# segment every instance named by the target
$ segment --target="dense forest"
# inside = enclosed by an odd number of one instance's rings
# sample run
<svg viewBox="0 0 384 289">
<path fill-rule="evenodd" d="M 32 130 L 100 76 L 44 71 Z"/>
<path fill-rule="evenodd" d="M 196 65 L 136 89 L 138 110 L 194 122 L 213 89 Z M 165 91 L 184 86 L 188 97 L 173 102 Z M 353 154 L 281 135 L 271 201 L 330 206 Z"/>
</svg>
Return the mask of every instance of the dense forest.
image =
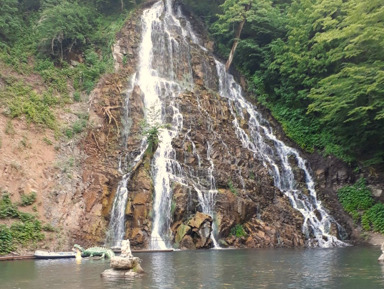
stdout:
<svg viewBox="0 0 384 289">
<path fill-rule="evenodd" d="M 384 4 L 378 0 L 350 0 L 346 1 L 312 0 L 258 0 L 194 1 L 184 0 L 189 8 L 204 21 L 217 43 L 217 51 L 223 58 L 227 58 L 231 50 L 237 45 L 232 64 L 248 77 L 250 87 L 256 98 L 271 110 L 273 114 L 282 124 L 287 135 L 307 151 L 320 150 L 325 155 L 332 154 L 350 163 L 358 162 L 362 166 L 382 165 L 384 161 L 384 97 L 384 57 L 382 53 L 384 37 Z"/>
</svg>

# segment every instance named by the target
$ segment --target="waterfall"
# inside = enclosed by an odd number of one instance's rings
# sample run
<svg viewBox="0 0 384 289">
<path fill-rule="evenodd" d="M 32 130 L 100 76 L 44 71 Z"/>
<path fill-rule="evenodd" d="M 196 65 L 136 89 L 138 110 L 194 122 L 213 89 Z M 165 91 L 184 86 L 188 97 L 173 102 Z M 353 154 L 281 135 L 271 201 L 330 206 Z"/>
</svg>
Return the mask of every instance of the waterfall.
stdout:
<svg viewBox="0 0 384 289">
<path fill-rule="evenodd" d="M 130 180 L 132 168 L 142 159 L 146 148 L 146 144 L 145 140 L 141 144 L 140 152 L 134 159 L 128 167 L 127 162 L 123 158 L 128 156 L 120 156 L 118 171 L 123 174 L 123 176 L 118 185 L 111 212 L 111 215 L 109 227 L 106 238 L 106 244 L 112 247 L 120 247 L 125 235 L 125 210 L 128 198 L 128 192 L 127 185 L 129 180 Z M 128 112 L 129 102 L 129 97 L 133 90 L 136 77 L 135 73 L 129 82 L 130 84 L 126 93 L 125 94 L 125 98 L 123 103 L 124 111 L 123 109 L 122 126 L 123 128 L 121 133 L 122 135 L 123 148 L 126 149 L 126 145 L 131 125 Z"/>
<path fill-rule="evenodd" d="M 234 118 L 233 125 L 236 131 L 236 134 L 244 147 L 251 151 L 258 157 L 262 159 L 264 166 L 268 167 L 273 178 L 275 186 L 285 194 L 289 199 L 294 209 L 298 210 L 304 216 L 303 232 L 306 236 L 308 241 L 308 246 L 316 246 L 325 247 L 341 246 L 346 245 L 330 233 L 332 224 L 336 225 L 341 232 L 341 227 L 323 208 L 317 197 L 312 176 L 306 162 L 299 154 L 296 150 L 288 146 L 281 141 L 277 139 L 268 123 L 255 108 L 242 95 L 242 91 L 240 85 L 236 83 L 232 75 L 226 72 L 224 64 L 216 61 L 217 70 L 219 77 L 220 95 L 228 99 L 229 107 Z M 298 189 L 292 167 L 289 161 L 290 156 L 295 159 L 299 168 L 303 171 L 305 175 L 307 194 Z M 238 117 L 245 119 L 244 114 L 245 110 L 249 115 L 249 132 L 248 134 L 239 126 Z"/>
<path fill-rule="evenodd" d="M 137 73 L 133 75 L 125 103 L 123 142 L 128 137 L 130 124 L 128 112 L 129 96 L 135 87 L 139 86 L 145 109 L 145 118 L 148 126 L 157 128 L 159 141 L 151 163 L 151 174 L 154 186 L 152 225 L 150 249 L 167 249 L 172 247 L 171 238 L 173 184 L 177 183 L 193 189 L 196 193 L 202 212 L 215 218 L 216 181 L 214 176 L 215 166 L 212 157 L 214 143 L 219 142 L 219 138 L 212 142 L 206 141 L 206 155 L 199 155 L 191 138 L 186 133 L 185 137 L 192 145 L 192 153 L 197 157 L 198 169 L 180 164 L 176 158 L 176 152 L 171 143 L 183 131 L 183 117 L 177 105 L 177 98 L 182 92 L 193 89 L 194 84 L 191 60 L 190 41 L 203 52 L 208 53 L 207 49 L 201 46 L 201 40 L 193 33 L 190 23 L 185 19 L 179 7 L 175 15 L 170 0 L 156 2 L 151 8 L 144 10 L 141 20 L 142 40 L 139 49 Z M 254 154 L 269 170 L 274 179 L 275 186 L 279 189 L 290 199 L 292 206 L 304 216 L 303 231 L 307 237 L 309 246 L 329 247 L 344 244 L 335 237 L 330 234 L 331 226 L 337 223 L 322 207 L 317 198 L 309 168 L 298 152 L 277 139 L 268 123 L 242 95 L 241 89 L 232 76 L 225 71 L 223 64 L 216 60 L 216 66 L 210 65 L 218 73 L 220 96 L 228 101 L 230 111 L 234 119 L 233 124 L 236 134 L 243 146 Z M 110 226 L 106 242 L 118 247 L 125 235 L 125 211 L 129 192 L 127 186 L 131 176 L 131 170 L 143 157 L 148 145 L 147 139 L 143 137 L 140 150 L 131 162 L 124 161 L 120 169 L 124 174 L 118 186 L 111 214 Z M 305 172 L 307 195 L 298 189 L 290 160 L 294 158 L 298 167 Z M 218 231 L 213 221 L 211 238 L 215 248 L 219 248 L 216 238 Z M 248 119 L 248 133 L 244 131 L 239 124 L 238 118 Z M 245 118 L 245 112 L 251 117 Z M 182 26 L 180 18 L 184 18 Z M 240 180 L 244 188 L 244 180 Z M 199 103 L 199 109 L 204 110 Z M 216 133 L 210 129 L 216 138 Z"/>
<path fill-rule="evenodd" d="M 171 235 L 170 228 L 171 222 L 172 182 L 185 183 L 186 175 L 176 158 L 176 154 L 172 146 L 172 139 L 178 135 L 183 126 L 183 118 L 175 103 L 175 99 L 183 90 L 193 88 L 193 78 L 189 52 L 189 43 L 187 39 L 198 40 L 193 33 L 188 22 L 185 29 L 175 15 L 171 4 L 171 0 L 167 0 L 165 5 L 161 2 L 155 3 L 153 7 L 144 11 L 142 19 L 143 23 L 143 40 L 140 47 L 139 79 L 138 83 L 143 91 L 145 107 L 149 108 L 154 107 L 161 110 L 160 117 L 154 120 L 148 120 L 154 123 L 166 124 L 166 120 L 171 120 L 171 128 L 161 128 L 159 136 L 159 145 L 154 156 L 152 167 L 152 173 L 155 187 L 153 209 L 154 213 L 151 237 L 151 249 L 165 249 L 171 247 L 170 241 Z M 216 190 L 212 173 L 213 167 L 209 174 L 211 187 L 207 190 L 202 190 L 191 181 L 192 185 L 198 194 L 203 213 L 213 216 L 214 197 Z M 176 71 L 184 71 L 182 80 L 177 78 Z M 212 236 L 214 247 L 218 247 L 216 239 Z M 182 63 L 188 63 L 187 68 L 181 68 Z M 177 17 L 182 17 L 179 10 Z M 158 63 L 155 58 L 160 59 Z"/>
</svg>

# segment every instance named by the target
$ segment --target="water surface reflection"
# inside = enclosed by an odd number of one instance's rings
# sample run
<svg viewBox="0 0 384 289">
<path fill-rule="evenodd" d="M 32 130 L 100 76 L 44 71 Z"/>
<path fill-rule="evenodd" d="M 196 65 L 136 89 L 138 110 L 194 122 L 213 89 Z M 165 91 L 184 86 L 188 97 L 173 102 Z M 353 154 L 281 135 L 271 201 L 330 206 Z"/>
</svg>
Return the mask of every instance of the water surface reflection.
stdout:
<svg viewBox="0 0 384 289">
<path fill-rule="evenodd" d="M 142 260 L 142 266 L 147 273 L 139 278 L 124 280 L 105 280 L 100 277 L 100 273 L 110 266 L 108 261 L 94 260 L 84 260 L 78 265 L 74 259 L 60 260 L 32 260 L 5 262 L 0 262 L 0 288 L 5 289 L 15 288 L 42 289 L 48 288 L 95 289 L 157 288 L 161 289 L 172 288 L 194 289 L 199 288 L 274 288 L 306 288 L 369 289 L 384 288 L 383 268 L 378 264 L 377 259 L 380 254 L 380 248 L 347 247 L 349 248 L 315 249 L 273 249 L 187 251 L 168 253 L 143 253 L 137 254 Z"/>
</svg>

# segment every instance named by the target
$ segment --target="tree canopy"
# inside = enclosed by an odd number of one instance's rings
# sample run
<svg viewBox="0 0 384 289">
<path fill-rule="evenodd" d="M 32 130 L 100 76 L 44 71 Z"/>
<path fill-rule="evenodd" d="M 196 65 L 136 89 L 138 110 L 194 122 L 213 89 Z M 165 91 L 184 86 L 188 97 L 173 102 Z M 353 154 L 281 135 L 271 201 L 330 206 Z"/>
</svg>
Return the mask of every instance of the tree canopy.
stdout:
<svg viewBox="0 0 384 289">
<path fill-rule="evenodd" d="M 14 40 L 17 34 L 22 28 L 22 19 L 20 16 L 20 12 L 18 8 L 18 0 L 0 0 L 0 41 L 7 41 Z"/>
<path fill-rule="evenodd" d="M 73 3 L 62 1 L 58 5 L 45 9 L 37 25 L 37 29 L 40 40 L 40 44 L 43 50 L 49 51 L 54 55 L 59 55 L 62 60 L 65 50 L 71 51 L 72 48 L 86 43 L 87 39 L 86 37 L 92 29 L 93 25 L 92 11 L 90 11 L 89 7 L 82 6 L 75 2 Z"/>
</svg>

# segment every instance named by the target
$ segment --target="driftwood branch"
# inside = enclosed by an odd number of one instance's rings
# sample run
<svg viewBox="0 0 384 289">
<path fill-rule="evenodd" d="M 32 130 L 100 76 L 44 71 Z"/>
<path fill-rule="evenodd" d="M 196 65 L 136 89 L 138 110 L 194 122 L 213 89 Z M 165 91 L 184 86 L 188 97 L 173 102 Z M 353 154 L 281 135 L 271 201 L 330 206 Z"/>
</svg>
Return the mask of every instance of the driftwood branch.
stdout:
<svg viewBox="0 0 384 289">
<path fill-rule="evenodd" d="M 120 108 L 122 106 L 107 106 L 102 108 L 104 116 L 105 115 L 107 115 L 108 119 L 108 122 L 110 125 L 112 121 L 114 121 L 119 135 L 119 128 L 118 123 L 115 117 L 112 115 L 111 110 Z"/>
<path fill-rule="evenodd" d="M 97 141 L 95 134 L 92 132 L 92 135 L 97 147 L 99 150 L 100 151 L 102 151 Z"/>
</svg>

